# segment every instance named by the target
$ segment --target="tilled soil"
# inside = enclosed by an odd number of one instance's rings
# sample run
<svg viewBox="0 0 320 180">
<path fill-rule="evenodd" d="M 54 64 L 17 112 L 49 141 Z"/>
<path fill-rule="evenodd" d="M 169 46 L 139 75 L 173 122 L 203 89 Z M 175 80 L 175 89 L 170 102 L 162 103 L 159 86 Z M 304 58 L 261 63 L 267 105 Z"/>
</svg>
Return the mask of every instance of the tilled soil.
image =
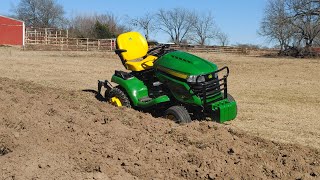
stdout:
<svg viewBox="0 0 320 180">
<path fill-rule="evenodd" d="M 320 154 L 319 150 L 299 145 L 279 143 L 253 136 L 231 126 L 218 124 L 211 122 L 195 122 L 185 125 L 178 125 L 168 120 L 160 118 L 154 118 L 150 115 L 130 109 L 113 107 L 105 102 L 94 92 L 71 91 L 60 89 L 51 88 L 22 80 L 14 80 L 0 77 L 0 179 L 274 179 L 320 179 Z"/>
<path fill-rule="evenodd" d="M 320 90 L 320 85 L 319 81 L 320 77 L 320 58 L 310 59 L 276 58 L 215 53 L 197 53 L 196 55 L 209 60 L 217 64 L 219 68 L 227 65 L 230 69 L 230 74 L 228 78 L 228 92 L 236 99 L 238 106 L 238 114 L 236 119 L 227 123 L 229 127 L 235 128 L 253 135 L 273 141 L 285 143 L 296 144 L 320 149 Z M 115 70 L 125 70 L 119 58 L 112 52 L 97 52 L 91 51 L 87 52 L 71 51 L 24 51 L 17 49 L 6 47 L 0 47 L 0 77 L 6 77 L 12 79 L 30 81 L 48 87 L 74 91 L 89 90 L 97 90 L 97 80 L 110 80 Z"/>
</svg>

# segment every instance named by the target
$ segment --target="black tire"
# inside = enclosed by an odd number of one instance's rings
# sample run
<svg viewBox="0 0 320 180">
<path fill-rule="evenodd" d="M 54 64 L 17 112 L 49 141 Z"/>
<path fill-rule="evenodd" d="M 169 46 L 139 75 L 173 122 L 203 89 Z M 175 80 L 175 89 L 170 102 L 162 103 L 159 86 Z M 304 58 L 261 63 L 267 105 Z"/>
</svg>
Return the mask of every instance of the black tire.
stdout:
<svg viewBox="0 0 320 180">
<path fill-rule="evenodd" d="M 234 102 L 235 100 L 232 95 L 231 96 L 228 92 L 227 97 L 228 101 L 230 102 Z M 238 113 L 238 107 L 237 105 L 236 110 Z"/>
<path fill-rule="evenodd" d="M 165 113 L 164 118 L 169 119 L 175 121 L 175 122 L 180 124 L 189 123 L 192 121 L 190 115 L 186 109 L 182 106 L 173 106 L 169 108 L 165 111 Z"/>
<path fill-rule="evenodd" d="M 117 107 L 121 107 L 116 103 L 112 102 L 112 98 L 117 98 L 120 102 L 122 107 L 123 106 L 129 108 L 131 108 L 131 105 L 130 100 L 126 94 L 126 93 L 121 90 L 122 89 L 116 88 L 111 89 L 108 93 L 107 90 L 105 93 L 106 101 Z"/>
<path fill-rule="evenodd" d="M 228 101 L 231 102 L 235 101 L 235 100 L 232 95 L 231 96 L 228 92 L 227 97 Z"/>
</svg>

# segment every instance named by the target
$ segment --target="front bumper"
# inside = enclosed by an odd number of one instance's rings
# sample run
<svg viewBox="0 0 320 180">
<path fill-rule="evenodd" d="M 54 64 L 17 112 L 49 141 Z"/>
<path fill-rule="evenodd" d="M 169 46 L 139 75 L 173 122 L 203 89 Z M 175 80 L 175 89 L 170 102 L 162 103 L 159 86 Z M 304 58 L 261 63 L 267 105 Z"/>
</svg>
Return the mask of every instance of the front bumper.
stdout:
<svg viewBox="0 0 320 180">
<path fill-rule="evenodd" d="M 213 103 L 227 98 L 227 78 L 229 74 L 229 69 L 228 67 L 224 67 L 212 73 L 201 75 L 201 77 L 202 77 L 206 78 L 204 82 L 199 82 L 199 75 L 195 83 L 189 83 L 189 85 L 193 93 L 193 95 L 195 95 L 201 99 L 201 105 L 206 106 L 207 106 Z M 225 70 L 227 74 L 224 74 L 222 78 L 219 79 L 218 75 L 217 74 Z"/>
</svg>

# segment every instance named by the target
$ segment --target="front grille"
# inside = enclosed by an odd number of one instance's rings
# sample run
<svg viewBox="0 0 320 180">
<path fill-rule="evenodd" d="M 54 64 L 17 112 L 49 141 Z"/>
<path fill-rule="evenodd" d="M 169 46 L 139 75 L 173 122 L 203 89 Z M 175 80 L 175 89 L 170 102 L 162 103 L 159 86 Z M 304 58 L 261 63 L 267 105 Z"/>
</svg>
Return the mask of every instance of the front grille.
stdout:
<svg viewBox="0 0 320 180">
<path fill-rule="evenodd" d="M 217 101 L 221 100 L 221 92 L 223 92 L 224 96 L 223 98 L 227 98 L 227 78 L 229 74 L 229 70 L 228 67 L 224 67 L 214 72 L 203 75 L 201 76 L 204 76 L 206 81 L 204 82 L 189 83 L 190 86 L 192 91 L 193 91 L 194 95 L 198 96 L 203 102 L 204 106 L 208 103 L 212 103 L 212 101 Z M 223 77 L 219 79 L 217 75 L 220 72 L 224 70 L 228 71 L 227 72 L 225 76 L 224 74 Z M 208 78 L 209 76 L 213 78 Z"/>
<path fill-rule="evenodd" d="M 212 96 L 217 95 L 221 92 L 221 90 L 220 86 L 223 85 L 223 84 L 220 85 L 220 82 L 218 78 L 207 82 L 201 83 L 197 83 L 193 85 L 191 83 L 191 88 L 194 93 L 202 99 L 206 97 L 209 98 Z"/>
</svg>

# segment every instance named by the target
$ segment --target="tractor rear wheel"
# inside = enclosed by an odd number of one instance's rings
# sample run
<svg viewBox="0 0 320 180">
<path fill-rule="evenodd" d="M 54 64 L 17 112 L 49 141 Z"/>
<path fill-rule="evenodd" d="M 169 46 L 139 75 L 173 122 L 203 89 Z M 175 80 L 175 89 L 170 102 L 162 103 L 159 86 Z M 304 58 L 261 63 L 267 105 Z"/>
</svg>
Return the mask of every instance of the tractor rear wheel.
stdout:
<svg viewBox="0 0 320 180">
<path fill-rule="evenodd" d="M 114 88 L 107 92 L 107 90 L 105 95 L 107 102 L 108 102 L 117 107 L 122 107 L 122 106 L 126 107 L 131 108 L 130 100 L 129 99 L 125 92 L 118 88 Z"/>
<path fill-rule="evenodd" d="M 192 121 L 190 115 L 185 107 L 181 106 L 173 106 L 169 108 L 165 111 L 165 113 L 164 117 L 167 119 L 169 119 L 175 121 L 177 123 L 181 124 L 188 123 Z"/>
</svg>

